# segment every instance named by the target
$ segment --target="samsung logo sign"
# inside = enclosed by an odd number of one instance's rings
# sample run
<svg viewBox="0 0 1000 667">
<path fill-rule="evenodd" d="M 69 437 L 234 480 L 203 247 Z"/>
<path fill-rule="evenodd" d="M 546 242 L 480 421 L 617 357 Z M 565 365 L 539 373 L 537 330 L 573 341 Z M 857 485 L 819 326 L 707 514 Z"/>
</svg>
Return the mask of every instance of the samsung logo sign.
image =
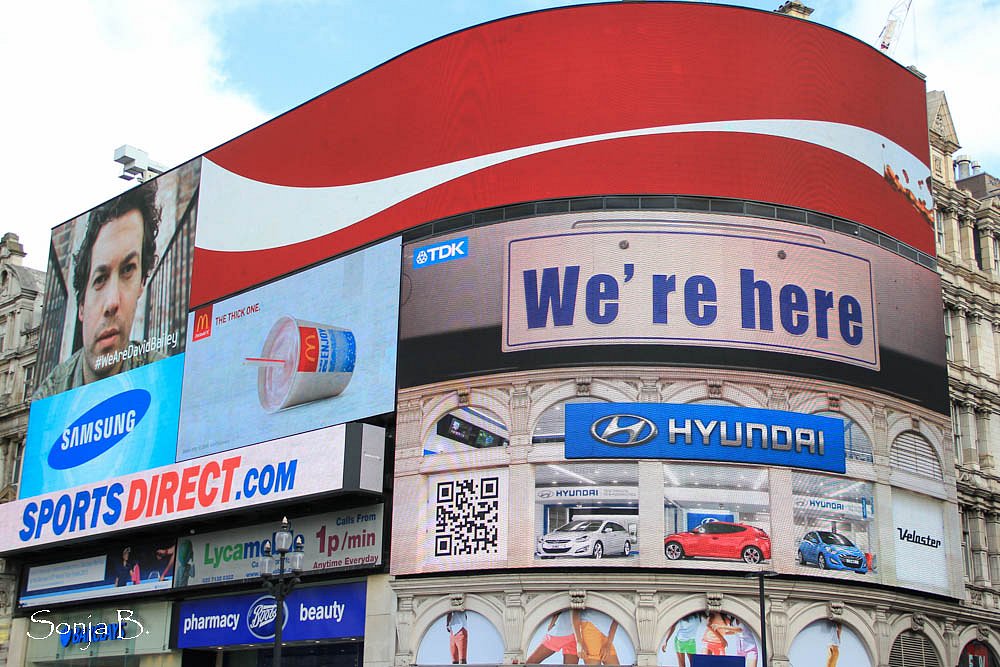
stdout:
<svg viewBox="0 0 1000 667">
<path fill-rule="evenodd" d="M 93 407 L 64 429 L 51 448 L 48 457 L 48 464 L 52 469 L 63 470 L 75 467 L 90 461 L 107 451 L 131 433 L 147 412 L 151 403 L 151 395 L 147 390 L 133 389 L 113 396 Z"/>
<path fill-rule="evenodd" d="M 413 256 L 413 269 L 421 268 L 444 262 L 468 257 L 469 247 L 468 237 L 461 238 L 421 247 L 415 250 Z"/>
</svg>

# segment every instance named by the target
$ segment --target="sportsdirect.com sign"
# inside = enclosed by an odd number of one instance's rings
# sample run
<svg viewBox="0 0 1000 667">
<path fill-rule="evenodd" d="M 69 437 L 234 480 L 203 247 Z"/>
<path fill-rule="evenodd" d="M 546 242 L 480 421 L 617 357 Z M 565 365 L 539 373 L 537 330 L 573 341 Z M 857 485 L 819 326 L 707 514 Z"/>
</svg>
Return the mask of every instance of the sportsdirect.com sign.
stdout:
<svg viewBox="0 0 1000 667">
<path fill-rule="evenodd" d="M 559 234 L 510 240 L 505 253 L 506 272 L 503 315 L 503 351 L 590 344 L 629 343 L 729 346 L 818 356 L 878 370 L 879 355 L 872 273 L 869 260 L 808 243 L 816 239 L 779 234 L 774 237 L 687 231 L 648 231 L 626 230 Z"/>
<path fill-rule="evenodd" d="M 180 608 L 177 641 L 178 648 L 262 643 L 274 641 L 277 607 L 274 596 L 257 594 L 187 601 L 183 602 Z M 364 581 L 342 584 L 293 590 L 285 600 L 282 634 L 284 640 L 290 641 L 352 638 L 364 636 L 366 604 L 366 587 Z"/>
<path fill-rule="evenodd" d="M 644 403 L 569 403 L 565 412 L 565 458 L 645 458 L 720 461 L 796 467 L 845 473 L 844 422 L 835 418 L 781 411 L 724 406 Z"/>
<path fill-rule="evenodd" d="M 244 448 L 232 453 L 209 456 L 58 492 L 0 505 L 0 552 L 164 522 L 345 488 L 345 425 L 340 425 Z M 378 438 L 365 439 L 365 446 L 378 442 Z M 361 451 L 352 451 L 351 456 L 361 457 Z"/>
</svg>

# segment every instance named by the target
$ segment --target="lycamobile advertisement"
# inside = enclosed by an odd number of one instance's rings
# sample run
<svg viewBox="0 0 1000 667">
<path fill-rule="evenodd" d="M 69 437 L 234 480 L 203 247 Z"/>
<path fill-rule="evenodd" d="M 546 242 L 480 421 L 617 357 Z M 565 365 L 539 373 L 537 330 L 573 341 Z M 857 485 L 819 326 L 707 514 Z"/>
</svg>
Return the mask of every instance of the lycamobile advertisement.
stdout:
<svg viewBox="0 0 1000 667">
<path fill-rule="evenodd" d="M 379 504 L 319 515 L 296 518 L 291 527 L 294 533 L 302 536 L 305 552 L 303 563 L 303 571 L 373 567 L 381 563 L 382 545 L 382 515 L 383 505 Z M 174 585 L 180 587 L 223 582 L 237 582 L 245 579 L 259 577 L 261 572 L 261 545 L 273 526 L 259 525 L 250 527 L 181 538 L 178 542 L 178 565 Z"/>
<path fill-rule="evenodd" d="M 400 240 L 392 240 L 199 309 L 190 314 L 188 348 L 176 460 L 188 459 L 391 411 L 394 401 L 399 282 Z"/>
<path fill-rule="evenodd" d="M 338 490 L 381 490 L 381 461 L 384 445 L 384 429 L 366 424 L 350 424 L 330 427 L 242 449 L 236 453 L 214 455 L 76 487 L 65 492 L 50 493 L 0 505 L 0 553 L 43 544 L 114 532 L 131 528 Z M 364 465 L 367 458 L 379 460 L 378 467 Z"/>
<path fill-rule="evenodd" d="M 78 601 L 171 588 L 176 563 L 174 539 L 170 538 L 153 542 L 128 542 L 114 543 L 101 553 L 69 561 L 29 567 L 23 579 L 18 606 L 29 607 L 64 602 Z"/>
<path fill-rule="evenodd" d="M 180 607 L 177 638 L 178 648 L 189 648 L 243 644 L 271 643 L 274 637 L 277 607 L 275 597 L 253 592 L 245 595 L 184 601 Z M 363 581 L 326 586 L 294 589 L 287 597 L 284 604 L 283 639 L 289 641 L 358 638 L 363 637 L 365 627 L 366 587 Z"/>
<path fill-rule="evenodd" d="M 24 498 L 74 487 L 175 463 L 174 453 L 184 359 L 182 354 L 34 402 L 31 407 L 19 496 Z"/>
<path fill-rule="evenodd" d="M 726 406 L 654 403 L 571 403 L 566 406 L 565 458 L 643 458 L 688 459 L 750 463 L 808 468 L 845 473 L 844 429 L 842 421 L 827 417 L 782 411 Z"/>
</svg>

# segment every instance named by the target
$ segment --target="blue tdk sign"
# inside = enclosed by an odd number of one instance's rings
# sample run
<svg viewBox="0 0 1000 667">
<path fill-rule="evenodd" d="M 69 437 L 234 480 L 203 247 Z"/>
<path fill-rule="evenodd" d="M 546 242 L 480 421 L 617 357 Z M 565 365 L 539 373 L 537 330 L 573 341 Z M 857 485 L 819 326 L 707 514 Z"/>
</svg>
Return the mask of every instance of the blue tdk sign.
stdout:
<svg viewBox="0 0 1000 667">
<path fill-rule="evenodd" d="M 468 257 L 469 251 L 468 237 L 446 241 L 418 248 L 413 253 L 413 268 L 421 268 L 440 263 Z"/>
<path fill-rule="evenodd" d="M 642 403 L 570 403 L 565 408 L 565 455 L 567 459 L 586 458 L 641 458 L 695 460 L 795 467 L 841 473 L 845 473 L 844 421 L 835 418 L 781 411 L 725 406 Z"/>
</svg>

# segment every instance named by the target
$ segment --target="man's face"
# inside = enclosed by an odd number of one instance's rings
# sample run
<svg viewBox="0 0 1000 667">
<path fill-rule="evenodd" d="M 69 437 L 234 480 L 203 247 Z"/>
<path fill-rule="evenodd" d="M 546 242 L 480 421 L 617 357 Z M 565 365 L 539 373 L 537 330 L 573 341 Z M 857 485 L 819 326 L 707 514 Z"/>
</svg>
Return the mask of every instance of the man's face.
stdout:
<svg viewBox="0 0 1000 667">
<path fill-rule="evenodd" d="M 143 217 L 136 208 L 119 217 L 112 219 L 102 226 L 92 249 L 90 272 L 78 313 L 83 332 L 83 350 L 86 363 L 84 373 L 87 382 L 118 373 L 122 362 L 113 365 L 99 364 L 98 358 L 124 348 L 128 344 L 138 299 L 142 290 L 142 263 Z"/>
</svg>

